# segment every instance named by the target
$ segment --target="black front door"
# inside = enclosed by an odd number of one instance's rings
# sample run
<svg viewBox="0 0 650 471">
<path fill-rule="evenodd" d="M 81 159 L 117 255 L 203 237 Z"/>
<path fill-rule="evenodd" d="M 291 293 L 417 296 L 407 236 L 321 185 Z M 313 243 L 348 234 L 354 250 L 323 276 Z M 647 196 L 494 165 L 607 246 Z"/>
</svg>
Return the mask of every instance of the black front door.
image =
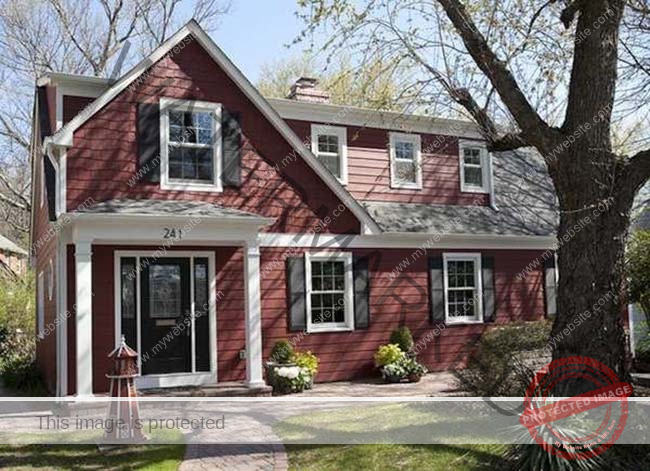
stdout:
<svg viewBox="0 0 650 471">
<path fill-rule="evenodd" d="M 190 279 L 190 258 L 167 258 L 155 260 L 142 258 L 141 263 L 141 344 L 142 374 L 159 374 L 191 372 L 191 329 L 189 323 L 191 312 Z"/>
</svg>

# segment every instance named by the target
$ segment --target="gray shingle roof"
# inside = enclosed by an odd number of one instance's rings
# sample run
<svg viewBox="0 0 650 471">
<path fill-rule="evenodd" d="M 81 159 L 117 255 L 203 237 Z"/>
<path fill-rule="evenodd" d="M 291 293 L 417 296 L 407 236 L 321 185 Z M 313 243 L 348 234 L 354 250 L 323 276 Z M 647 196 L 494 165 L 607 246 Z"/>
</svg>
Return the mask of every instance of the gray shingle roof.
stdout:
<svg viewBox="0 0 650 471">
<path fill-rule="evenodd" d="M 0 234 L 0 251 L 9 252 L 16 254 L 23 255 L 28 255 L 27 251 L 23 249 L 13 242 Z"/>
<path fill-rule="evenodd" d="M 555 235 L 559 219 L 553 185 L 545 169 L 542 159 L 536 153 L 520 151 L 494 154 L 494 182 L 498 212 L 488 206 L 471 206 L 437 205 L 402 203 L 366 202 L 364 204 L 370 214 L 384 231 L 393 232 L 445 233 L 452 234 L 547 236 Z"/>
<path fill-rule="evenodd" d="M 632 226 L 632 230 L 650 230 L 650 207 L 646 207 L 636 219 L 634 219 Z"/>
<path fill-rule="evenodd" d="M 114 199 L 90 205 L 81 212 L 91 214 L 147 215 L 160 216 L 168 216 L 172 215 L 185 216 L 219 217 L 262 218 L 262 216 L 252 213 L 205 202 L 193 201 L 169 200 L 147 199 Z"/>
</svg>

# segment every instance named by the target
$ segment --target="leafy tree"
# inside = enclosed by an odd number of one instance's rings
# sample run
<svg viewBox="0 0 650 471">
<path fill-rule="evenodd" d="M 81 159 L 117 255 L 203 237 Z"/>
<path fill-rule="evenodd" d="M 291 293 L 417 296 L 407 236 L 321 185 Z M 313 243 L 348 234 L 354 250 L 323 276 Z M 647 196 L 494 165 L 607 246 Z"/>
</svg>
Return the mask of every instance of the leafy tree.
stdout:
<svg viewBox="0 0 650 471">
<path fill-rule="evenodd" d="M 420 93 L 412 98 L 435 112 L 445 107 L 455 113 L 462 112 L 477 123 L 492 153 L 533 147 L 543 158 L 556 190 L 560 211 L 559 236 L 570 238 L 559 249 L 559 270 L 558 313 L 551 334 L 559 334 L 583 312 L 590 311 L 590 322 L 583 322 L 571 335 L 559 337 L 553 355 L 555 359 L 575 355 L 589 356 L 607 365 L 621 378 L 629 379 L 625 337 L 620 313 L 623 305 L 625 243 L 634 197 L 650 176 L 650 152 L 647 134 L 635 137 L 634 147 L 628 142 L 625 150 L 617 149 L 613 137 L 617 128 L 638 129 L 650 111 L 650 51 L 647 47 L 650 13 L 646 0 L 505 0 L 406 2 L 399 0 L 298 0 L 299 14 L 306 23 L 298 41 L 314 37 L 313 32 L 329 32 L 319 49 L 332 56 L 345 52 L 361 66 L 368 51 L 404 70 L 413 89 L 419 84 Z M 594 216 L 594 210 L 605 205 L 605 209 Z"/>
<path fill-rule="evenodd" d="M 627 253 L 627 272 L 629 280 L 630 301 L 634 302 L 639 304 L 644 312 L 649 325 L 650 325 L 650 230 L 639 230 L 631 235 Z"/>
<path fill-rule="evenodd" d="M 277 61 L 263 65 L 257 87 L 264 96 L 276 98 L 287 98 L 291 86 L 299 77 L 313 77 L 319 79 L 319 87 L 329 92 L 331 102 L 336 104 L 375 108 L 385 110 L 399 111 L 403 109 L 404 97 L 400 96 L 400 87 L 397 81 L 397 71 L 390 66 L 377 59 L 370 61 L 361 68 L 353 67 L 349 59 L 341 59 L 325 68 L 318 66 L 315 60 L 308 55 L 300 55 L 281 61 Z"/>
</svg>

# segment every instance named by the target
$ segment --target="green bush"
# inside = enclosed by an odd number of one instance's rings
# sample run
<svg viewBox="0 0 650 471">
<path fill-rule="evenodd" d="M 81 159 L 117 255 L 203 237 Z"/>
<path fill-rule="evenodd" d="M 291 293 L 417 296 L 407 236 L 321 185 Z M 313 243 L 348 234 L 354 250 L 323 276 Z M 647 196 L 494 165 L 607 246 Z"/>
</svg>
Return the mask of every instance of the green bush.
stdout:
<svg viewBox="0 0 650 471">
<path fill-rule="evenodd" d="M 285 340 L 280 341 L 276 342 L 271 351 L 270 357 L 270 361 L 281 364 L 286 364 L 291 363 L 294 359 L 294 353 L 293 348 L 289 342 Z"/>
<path fill-rule="evenodd" d="M 19 329 L 27 335 L 31 336 L 35 334 L 35 302 L 34 279 L 32 272 L 28 272 L 21 280 L 13 280 L 0 278 L 0 328 L 6 332 L 14 332 Z"/>
<path fill-rule="evenodd" d="M 543 365 L 534 365 L 526 362 L 524 357 L 527 352 L 534 352 L 536 360 L 544 364 L 551 358 L 546 359 L 535 351 L 546 347 L 550 336 L 551 322 L 546 321 L 513 324 L 501 327 L 497 327 L 485 332 L 477 344 L 473 353 L 469 358 L 466 368 L 456 370 L 455 374 L 459 381 L 461 389 L 469 392 L 474 396 L 488 396 L 522 397 L 539 366 Z"/>
<path fill-rule="evenodd" d="M 3 355 L 0 361 L 0 375 L 5 386 L 22 394 L 34 396 L 42 396 L 46 395 L 46 390 L 36 360 L 35 349 L 36 345 L 32 338 L 22 334 L 14 334 L 6 337 L 3 343 Z"/>
<path fill-rule="evenodd" d="M 401 350 L 397 344 L 389 344 L 380 346 L 374 356 L 375 363 L 378 367 L 382 367 L 391 364 L 396 363 L 404 357 L 405 353 Z"/>
<path fill-rule="evenodd" d="M 647 320 L 650 322 L 650 230 L 639 230 L 631 235 L 628 244 L 626 255 L 626 270 L 629 282 L 629 287 L 630 301 L 639 304 L 645 314 Z"/>
<path fill-rule="evenodd" d="M 305 352 L 295 352 L 295 361 L 296 365 L 308 371 L 311 376 L 314 377 L 318 371 L 319 367 L 319 358 L 310 351 Z"/>
<path fill-rule="evenodd" d="M 407 327 L 400 327 L 392 332 L 390 338 L 389 343 L 398 345 L 401 350 L 406 353 L 410 352 L 413 347 L 414 343 L 412 335 L 410 329 Z"/>
<path fill-rule="evenodd" d="M 636 348 L 635 357 L 638 362 L 650 365 L 650 335 L 639 342 Z"/>
</svg>

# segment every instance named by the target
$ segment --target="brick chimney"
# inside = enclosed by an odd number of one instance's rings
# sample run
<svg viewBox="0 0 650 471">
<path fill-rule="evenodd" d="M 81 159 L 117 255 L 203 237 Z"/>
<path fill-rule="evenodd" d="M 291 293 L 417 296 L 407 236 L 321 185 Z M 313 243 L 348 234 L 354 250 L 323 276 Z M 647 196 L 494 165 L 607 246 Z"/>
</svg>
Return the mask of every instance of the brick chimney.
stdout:
<svg viewBox="0 0 650 471">
<path fill-rule="evenodd" d="M 288 98 L 297 101 L 321 103 L 329 103 L 330 99 L 329 93 L 316 87 L 319 81 L 315 78 L 305 77 L 301 77 L 292 85 Z"/>
</svg>

